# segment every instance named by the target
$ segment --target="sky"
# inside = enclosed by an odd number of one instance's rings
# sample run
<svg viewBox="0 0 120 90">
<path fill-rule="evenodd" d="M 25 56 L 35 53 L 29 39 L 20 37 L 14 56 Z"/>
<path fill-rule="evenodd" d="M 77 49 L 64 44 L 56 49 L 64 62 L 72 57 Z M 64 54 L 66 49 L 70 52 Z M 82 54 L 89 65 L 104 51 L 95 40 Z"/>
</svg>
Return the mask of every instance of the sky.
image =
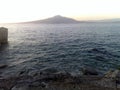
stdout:
<svg viewBox="0 0 120 90">
<path fill-rule="evenodd" d="M 96 20 L 103 19 L 116 18 L 120 18 L 120 0 L 0 0 L 0 23 L 19 22 L 30 21 L 43 19 L 57 15 L 60 15 L 76 19 L 77 20 Z"/>
</svg>

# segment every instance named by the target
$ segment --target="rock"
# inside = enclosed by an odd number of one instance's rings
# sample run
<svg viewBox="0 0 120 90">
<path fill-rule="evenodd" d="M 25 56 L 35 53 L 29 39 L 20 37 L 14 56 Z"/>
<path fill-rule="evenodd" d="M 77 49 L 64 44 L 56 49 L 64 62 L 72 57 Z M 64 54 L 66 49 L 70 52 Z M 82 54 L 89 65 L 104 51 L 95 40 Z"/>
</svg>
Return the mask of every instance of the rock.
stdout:
<svg viewBox="0 0 120 90">
<path fill-rule="evenodd" d="M 120 75 L 120 70 L 111 70 L 107 72 L 104 77 L 107 78 L 117 78 L 118 77 L 119 79 Z"/>
<path fill-rule="evenodd" d="M 0 69 L 2 69 L 8 67 L 8 65 L 4 64 L 0 64 Z"/>
<path fill-rule="evenodd" d="M 38 81 L 34 81 L 36 82 L 33 82 L 29 85 L 32 86 L 36 87 L 41 85 L 42 84 Z"/>
<path fill-rule="evenodd" d="M 57 69 L 53 68 L 45 68 L 41 70 L 41 74 L 50 74 L 57 73 L 59 71 Z"/>
<path fill-rule="evenodd" d="M 115 90 L 116 88 L 116 81 L 109 78 L 103 78 L 103 79 L 97 82 L 95 83 L 97 83 L 99 87 L 103 87 L 114 88 L 110 90 Z"/>
<path fill-rule="evenodd" d="M 44 82 L 34 82 L 34 84 L 33 82 L 31 86 L 36 87 L 38 87 L 47 88 L 48 84 Z"/>
<path fill-rule="evenodd" d="M 82 68 L 82 71 L 83 75 L 98 75 L 99 74 L 98 71 L 90 67 L 84 67 L 86 68 Z"/>
<path fill-rule="evenodd" d="M 63 81 L 67 78 L 71 77 L 71 74 L 67 73 L 63 73 L 59 72 L 61 73 L 48 74 L 43 74 L 40 76 L 40 80 L 45 82 L 54 81 Z"/>
<path fill-rule="evenodd" d="M 0 90 L 5 90 L 2 88 L 0 88 Z"/>
<path fill-rule="evenodd" d="M 29 86 L 27 85 L 18 85 L 14 86 L 11 90 L 30 90 Z"/>
<path fill-rule="evenodd" d="M 23 76 L 27 75 L 29 71 L 25 69 L 19 71 L 15 74 L 18 76 Z"/>
<path fill-rule="evenodd" d="M 40 86 L 44 88 L 47 88 L 48 84 L 44 82 L 42 82 Z"/>
<path fill-rule="evenodd" d="M 28 75 L 34 77 L 41 74 L 40 73 L 38 70 L 33 70 L 29 72 Z"/>
<path fill-rule="evenodd" d="M 118 77 L 120 76 L 120 71 L 118 70 L 111 70 L 107 72 L 101 80 L 102 81 L 98 82 L 100 86 L 112 88 L 116 88 L 118 85 L 119 83 L 120 85 L 120 81 Z M 118 79 L 117 80 L 117 78 L 118 78 Z M 116 87 L 116 85 L 117 85 L 117 86 Z"/>
<path fill-rule="evenodd" d="M 112 70 L 108 71 L 105 75 L 105 78 L 107 78 L 115 80 L 117 84 L 120 84 L 120 70 Z"/>
</svg>

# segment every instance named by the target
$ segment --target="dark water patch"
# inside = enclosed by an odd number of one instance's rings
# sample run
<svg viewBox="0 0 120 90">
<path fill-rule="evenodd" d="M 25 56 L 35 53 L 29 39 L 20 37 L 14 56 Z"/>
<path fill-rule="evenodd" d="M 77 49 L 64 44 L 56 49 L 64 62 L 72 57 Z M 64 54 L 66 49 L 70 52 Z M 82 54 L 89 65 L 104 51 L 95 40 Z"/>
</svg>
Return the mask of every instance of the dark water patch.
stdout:
<svg viewBox="0 0 120 90">
<path fill-rule="evenodd" d="M 95 59 L 95 60 L 105 62 L 107 60 L 102 56 L 96 56 L 92 58 Z"/>
<path fill-rule="evenodd" d="M 95 53 L 98 54 L 96 53 L 105 54 L 109 54 L 108 51 L 103 48 L 93 48 L 89 51 L 87 52 L 91 53 Z"/>
<path fill-rule="evenodd" d="M 114 57 L 119 58 L 120 56 L 115 53 L 113 53 L 113 51 L 106 50 L 105 48 L 93 48 L 90 50 L 88 50 L 88 53 L 91 53 L 97 55 L 98 54 L 99 55 L 100 53 L 101 57 L 103 55 L 107 57 Z"/>
</svg>

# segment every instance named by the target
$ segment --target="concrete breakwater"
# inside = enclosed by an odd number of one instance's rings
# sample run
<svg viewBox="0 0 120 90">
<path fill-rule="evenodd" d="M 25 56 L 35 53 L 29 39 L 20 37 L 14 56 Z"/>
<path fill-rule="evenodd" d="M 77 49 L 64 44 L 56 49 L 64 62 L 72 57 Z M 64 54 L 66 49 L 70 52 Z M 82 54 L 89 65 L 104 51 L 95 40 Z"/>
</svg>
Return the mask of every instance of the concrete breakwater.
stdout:
<svg viewBox="0 0 120 90">
<path fill-rule="evenodd" d="M 8 29 L 3 27 L 0 27 L 0 45 L 5 44 L 8 42 Z"/>
</svg>

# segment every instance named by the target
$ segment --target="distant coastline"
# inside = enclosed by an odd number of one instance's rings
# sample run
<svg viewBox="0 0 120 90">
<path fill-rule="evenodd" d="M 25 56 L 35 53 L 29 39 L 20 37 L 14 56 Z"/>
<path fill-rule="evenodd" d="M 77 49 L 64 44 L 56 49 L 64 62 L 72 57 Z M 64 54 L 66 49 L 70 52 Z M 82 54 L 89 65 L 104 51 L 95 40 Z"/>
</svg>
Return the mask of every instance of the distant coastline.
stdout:
<svg viewBox="0 0 120 90">
<path fill-rule="evenodd" d="M 73 24 L 86 23 L 120 23 L 120 18 L 107 19 L 95 20 L 90 19 L 92 20 L 76 20 L 72 18 L 65 17 L 60 15 L 57 15 L 55 16 L 44 19 L 38 20 L 29 21 L 17 22 L 12 23 L 14 22 L 8 23 L 0 23 L 1 25 L 4 24 L 2 25 L 7 24 Z"/>
<path fill-rule="evenodd" d="M 46 19 L 40 20 L 31 21 L 27 22 L 20 22 L 20 24 L 27 24 L 31 23 L 38 24 L 73 24 L 86 23 L 120 23 L 120 19 L 119 18 L 111 19 L 95 20 L 86 20 L 88 21 L 84 20 L 81 21 L 66 17 L 59 15 L 57 15 Z"/>
</svg>

